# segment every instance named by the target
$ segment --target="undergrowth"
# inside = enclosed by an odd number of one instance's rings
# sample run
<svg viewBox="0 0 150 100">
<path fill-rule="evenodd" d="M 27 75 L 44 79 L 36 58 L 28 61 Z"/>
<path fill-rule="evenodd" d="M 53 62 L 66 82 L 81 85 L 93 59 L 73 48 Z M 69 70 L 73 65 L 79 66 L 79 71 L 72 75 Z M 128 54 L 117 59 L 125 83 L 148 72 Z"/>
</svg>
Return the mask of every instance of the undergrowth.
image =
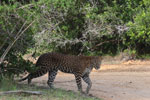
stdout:
<svg viewBox="0 0 150 100">
<path fill-rule="evenodd" d="M 24 84 L 18 84 L 10 80 L 6 79 L 2 81 L 1 80 L 0 87 L 0 92 L 10 91 L 21 90 L 35 91 L 39 91 L 44 93 L 41 95 L 28 95 L 18 94 L 20 93 L 16 94 L 2 95 L 0 96 L 0 100 L 102 100 L 97 98 L 84 95 L 82 95 L 79 93 L 78 93 L 71 91 L 67 91 L 60 89 L 50 89 L 47 87 L 37 86 L 29 85 L 31 86 Z"/>
</svg>

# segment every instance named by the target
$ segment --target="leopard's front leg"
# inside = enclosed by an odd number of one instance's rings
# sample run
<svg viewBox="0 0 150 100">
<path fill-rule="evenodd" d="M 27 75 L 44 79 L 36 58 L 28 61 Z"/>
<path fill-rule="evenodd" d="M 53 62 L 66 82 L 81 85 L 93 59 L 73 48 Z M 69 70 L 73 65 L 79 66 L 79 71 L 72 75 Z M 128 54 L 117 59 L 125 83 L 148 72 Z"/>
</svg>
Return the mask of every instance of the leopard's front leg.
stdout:
<svg viewBox="0 0 150 100">
<path fill-rule="evenodd" d="M 84 81 L 85 82 L 88 84 L 86 91 L 86 94 L 88 94 L 90 89 L 91 89 L 92 85 L 92 82 L 89 77 L 89 74 L 84 74 L 86 75 L 82 76 L 82 78 Z"/>
</svg>

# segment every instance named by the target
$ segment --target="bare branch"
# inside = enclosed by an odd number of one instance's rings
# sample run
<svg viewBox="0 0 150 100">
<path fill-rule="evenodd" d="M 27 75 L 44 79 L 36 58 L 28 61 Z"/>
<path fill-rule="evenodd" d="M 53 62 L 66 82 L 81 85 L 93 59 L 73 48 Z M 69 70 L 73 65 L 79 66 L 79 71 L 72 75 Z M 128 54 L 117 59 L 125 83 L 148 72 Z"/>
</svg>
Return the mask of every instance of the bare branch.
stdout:
<svg viewBox="0 0 150 100">
<path fill-rule="evenodd" d="M 35 20 L 33 21 L 22 31 L 21 31 L 22 29 L 23 28 L 20 29 L 16 36 L 14 41 L 11 43 L 9 45 L 3 54 L 0 58 L 0 66 L 3 61 L 5 57 L 9 51 L 15 43 L 21 36 L 31 25 L 35 22 Z M 22 25 L 25 26 L 25 24 Z M 21 33 L 19 34 L 20 31 Z M 25 23 L 26 23 L 26 22 L 25 21 Z"/>
<path fill-rule="evenodd" d="M 38 91 L 26 91 L 22 90 L 18 90 L 16 91 L 12 91 L 0 92 L 0 95 L 4 95 L 13 94 L 22 94 L 35 95 L 41 95 L 45 93 Z"/>
<path fill-rule="evenodd" d="M 29 8 L 33 7 L 33 4 L 26 4 L 28 5 L 24 5 L 16 9 L 23 9 L 27 7 L 31 7 Z"/>
<path fill-rule="evenodd" d="M 15 70 L 17 72 L 24 72 L 19 69 L 17 68 L 12 68 L 4 67 L 4 70 L 10 71 L 11 70 Z"/>
<path fill-rule="evenodd" d="M 2 49 L 6 42 L 7 42 L 8 38 L 6 38 L 3 43 L 0 47 L 0 51 Z"/>
<path fill-rule="evenodd" d="M 97 47 L 103 45 L 105 43 L 113 42 L 117 42 L 121 40 L 109 40 L 107 41 L 102 42 L 91 48 L 91 52 L 92 51 Z"/>
<path fill-rule="evenodd" d="M 20 29 L 16 35 L 15 38 L 16 39 L 26 24 L 27 23 L 27 19 Z"/>
</svg>

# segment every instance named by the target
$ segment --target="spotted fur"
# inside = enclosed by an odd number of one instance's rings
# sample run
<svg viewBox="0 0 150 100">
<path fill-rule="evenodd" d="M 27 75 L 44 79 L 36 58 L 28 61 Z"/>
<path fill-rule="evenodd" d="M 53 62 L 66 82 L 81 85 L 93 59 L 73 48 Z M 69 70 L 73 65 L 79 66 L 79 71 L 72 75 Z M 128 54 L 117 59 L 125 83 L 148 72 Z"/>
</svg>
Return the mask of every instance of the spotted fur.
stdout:
<svg viewBox="0 0 150 100">
<path fill-rule="evenodd" d="M 26 77 L 20 80 L 21 81 L 28 79 L 28 84 L 30 84 L 32 79 L 35 78 L 39 77 L 47 73 L 47 72 L 49 73 L 48 78 L 47 84 L 48 84 L 50 88 L 53 88 L 53 82 L 57 74 L 58 70 L 66 73 L 70 73 L 74 74 L 76 81 L 78 89 L 78 90 L 82 92 L 82 88 L 81 79 L 83 79 L 85 83 L 87 83 L 88 87 L 87 85 L 86 93 L 88 93 L 92 85 L 92 83 L 90 79 L 89 75 L 93 68 L 97 69 L 97 70 L 99 69 L 101 64 L 102 58 L 97 56 L 80 56 L 66 55 L 58 53 L 51 52 L 53 53 L 46 53 L 40 56 L 36 64 L 36 66 L 39 68 L 36 71 L 31 73 Z"/>
</svg>

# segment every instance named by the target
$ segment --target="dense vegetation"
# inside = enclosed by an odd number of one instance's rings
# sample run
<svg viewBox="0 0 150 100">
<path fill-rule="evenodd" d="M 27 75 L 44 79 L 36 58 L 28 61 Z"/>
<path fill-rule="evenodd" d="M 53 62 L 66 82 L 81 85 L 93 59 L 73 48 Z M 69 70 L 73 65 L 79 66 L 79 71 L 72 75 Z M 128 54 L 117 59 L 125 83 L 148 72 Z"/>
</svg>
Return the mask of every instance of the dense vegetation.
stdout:
<svg viewBox="0 0 150 100">
<path fill-rule="evenodd" d="M 150 0 L 35 0 L 1 0 L 0 3 L 0 79 L 6 76 L 12 77 L 17 74 L 21 73 L 25 71 L 30 71 L 34 65 L 30 62 L 23 59 L 23 55 L 30 53 L 37 56 L 45 52 L 52 51 L 63 52 L 61 53 L 80 55 L 80 54 L 89 55 L 104 55 L 108 54 L 111 55 L 115 55 L 121 52 L 131 52 L 128 54 L 142 55 L 146 55 L 150 53 L 150 4 Z"/>
</svg>

